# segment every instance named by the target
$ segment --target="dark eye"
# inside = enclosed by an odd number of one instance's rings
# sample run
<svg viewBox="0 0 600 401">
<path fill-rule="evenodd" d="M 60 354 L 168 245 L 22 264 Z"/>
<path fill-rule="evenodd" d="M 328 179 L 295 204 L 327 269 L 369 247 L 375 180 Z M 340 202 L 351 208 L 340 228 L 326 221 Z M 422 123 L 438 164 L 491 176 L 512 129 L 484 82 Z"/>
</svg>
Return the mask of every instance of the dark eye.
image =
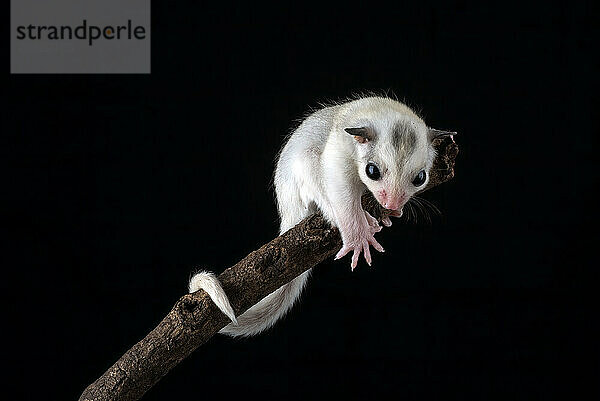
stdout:
<svg viewBox="0 0 600 401">
<path fill-rule="evenodd" d="M 424 184 L 426 180 L 426 174 L 425 170 L 421 170 L 417 175 L 412 182 L 414 186 L 418 187 Z"/>
<path fill-rule="evenodd" d="M 381 176 L 380 172 L 377 166 L 373 163 L 368 163 L 366 166 L 366 175 L 371 179 L 377 181 Z"/>
</svg>

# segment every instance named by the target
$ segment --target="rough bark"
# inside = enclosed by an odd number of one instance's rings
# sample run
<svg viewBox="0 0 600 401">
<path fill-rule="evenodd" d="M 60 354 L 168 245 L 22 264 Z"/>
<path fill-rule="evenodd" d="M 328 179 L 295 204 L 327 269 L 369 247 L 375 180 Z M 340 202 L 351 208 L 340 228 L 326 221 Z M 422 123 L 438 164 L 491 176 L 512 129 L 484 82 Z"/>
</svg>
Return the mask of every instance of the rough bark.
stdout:
<svg viewBox="0 0 600 401">
<path fill-rule="evenodd" d="M 176 365 L 230 322 L 219 310 L 203 290 L 180 298 L 166 317 L 148 335 L 129 350 L 97 380 L 85 389 L 79 400 L 137 400 Z M 342 244 L 338 230 L 329 226 L 320 215 L 314 215 L 305 219 L 295 227 L 250 254 L 242 260 L 222 273 L 219 278 L 235 312 L 239 315 L 270 293 L 299 275 L 335 254 Z M 434 142 L 438 154 L 431 172 L 430 181 L 425 190 L 451 179 L 454 174 L 454 161 L 459 149 L 451 137 Z M 366 196 L 363 200 L 366 209 L 379 218 L 387 214 L 372 197 Z"/>
</svg>

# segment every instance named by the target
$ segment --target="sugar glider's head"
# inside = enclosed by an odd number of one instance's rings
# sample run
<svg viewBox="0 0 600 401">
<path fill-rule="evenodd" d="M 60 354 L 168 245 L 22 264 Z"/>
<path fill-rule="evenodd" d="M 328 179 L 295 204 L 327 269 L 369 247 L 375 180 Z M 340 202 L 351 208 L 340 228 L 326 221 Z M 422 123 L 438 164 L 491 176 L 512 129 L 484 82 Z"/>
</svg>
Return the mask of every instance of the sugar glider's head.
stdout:
<svg viewBox="0 0 600 401">
<path fill-rule="evenodd" d="M 407 203 L 411 196 L 426 186 L 435 155 L 432 141 L 439 136 L 453 135 L 453 133 L 431 129 L 408 106 L 391 99 L 374 97 L 361 99 L 354 102 L 345 114 L 349 125 L 344 127 L 344 131 L 353 138 L 355 159 L 360 179 L 373 194 L 379 203 L 386 209 L 399 210 Z"/>
</svg>

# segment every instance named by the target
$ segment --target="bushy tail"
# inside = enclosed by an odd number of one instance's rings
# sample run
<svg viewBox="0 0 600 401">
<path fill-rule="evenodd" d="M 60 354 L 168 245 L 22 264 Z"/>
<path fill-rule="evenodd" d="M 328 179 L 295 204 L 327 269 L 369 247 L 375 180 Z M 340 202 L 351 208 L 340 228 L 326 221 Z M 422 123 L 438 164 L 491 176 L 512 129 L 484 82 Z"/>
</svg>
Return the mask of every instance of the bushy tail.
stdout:
<svg viewBox="0 0 600 401">
<path fill-rule="evenodd" d="M 295 301 L 299 296 L 310 274 L 310 269 L 293 280 L 289 283 L 284 285 L 264 298 L 241 315 L 236 318 L 227 297 L 222 288 L 218 280 L 213 273 L 205 272 L 201 272 L 193 276 L 189 284 L 189 289 L 191 293 L 202 289 L 206 291 L 221 311 L 231 319 L 232 323 L 223 328 L 220 333 L 229 335 L 233 337 L 255 335 L 269 328 L 287 312 L 293 305 Z"/>
<path fill-rule="evenodd" d="M 227 297 L 223 291 L 216 277 L 210 273 L 202 272 L 194 276 L 190 282 L 190 292 L 202 289 L 207 291 L 217 306 L 231 319 L 232 323 L 223 328 L 220 333 L 229 335 L 233 337 L 255 335 L 269 328 L 288 312 L 300 295 L 310 274 L 310 269 L 264 298 L 238 317 L 236 322 Z M 274 179 L 276 190 L 278 207 L 281 218 L 280 235 L 292 228 L 309 214 L 315 212 L 315 207 L 312 203 L 307 205 L 300 196 L 299 187 L 308 185 L 304 183 L 298 183 L 291 168 L 294 164 L 289 160 L 282 162 L 281 158 L 288 145 L 286 145 L 278 161 Z"/>
<path fill-rule="evenodd" d="M 228 318 L 235 324 L 237 324 L 237 320 L 234 313 L 227 296 L 222 288 L 219 281 L 215 275 L 211 272 L 201 271 L 192 277 L 189 283 L 189 292 L 192 293 L 201 289 L 207 292 L 211 299 Z"/>
</svg>

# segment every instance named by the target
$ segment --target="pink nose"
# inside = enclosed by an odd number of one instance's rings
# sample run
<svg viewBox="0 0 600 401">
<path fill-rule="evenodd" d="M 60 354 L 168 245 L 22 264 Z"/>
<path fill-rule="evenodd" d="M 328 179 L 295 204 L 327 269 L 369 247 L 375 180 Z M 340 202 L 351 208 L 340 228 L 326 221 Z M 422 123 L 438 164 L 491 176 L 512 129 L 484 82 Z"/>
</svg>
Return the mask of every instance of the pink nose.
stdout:
<svg viewBox="0 0 600 401">
<path fill-rule="evenodd" d="M 404 191 L 400 194 L 388 195 L 385 190 L 380 190 L 379 195 L 380 203 L 387 209 L 394 210 L 398 210 L 403 206 L 406 201 L 406 194 Z"/>
<path fill-rule="evenodd" d="M 383 206 L 387 209 L 393 210 L 397 210 L 400 206 L 401 205 L 401 201 L 398 199 L 391 199 L 385 202 L 384 202 Z"/>
</svg>

